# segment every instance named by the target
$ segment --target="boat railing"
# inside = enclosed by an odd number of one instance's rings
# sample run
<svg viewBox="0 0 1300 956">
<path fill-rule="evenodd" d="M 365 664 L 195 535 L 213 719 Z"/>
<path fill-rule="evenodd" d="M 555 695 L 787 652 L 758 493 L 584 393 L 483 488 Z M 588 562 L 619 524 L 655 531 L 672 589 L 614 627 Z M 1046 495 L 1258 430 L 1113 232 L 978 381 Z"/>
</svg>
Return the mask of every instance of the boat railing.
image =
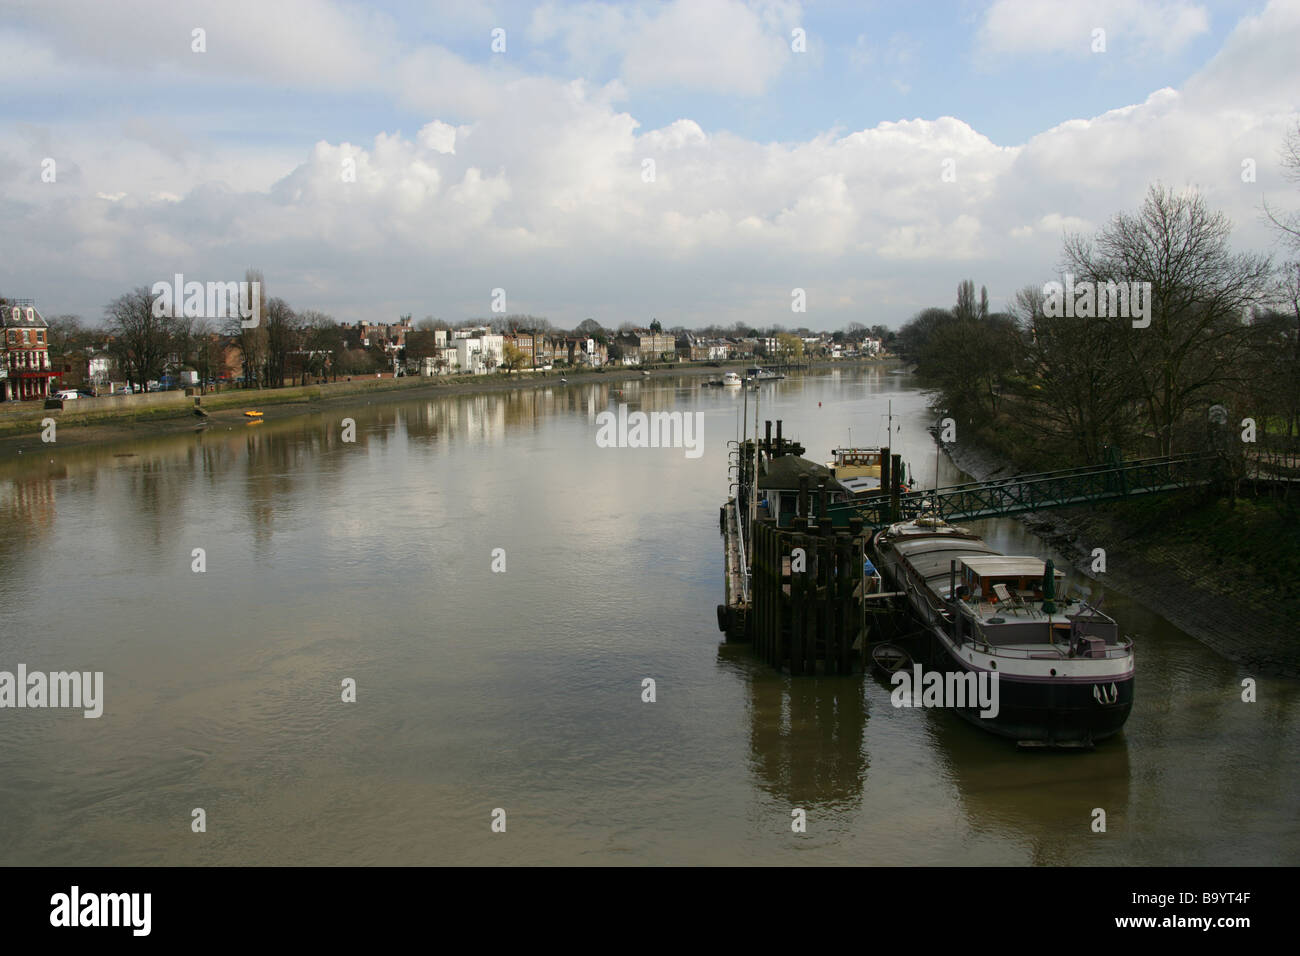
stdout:
<svg viewBox="0 0 1300 956">
<path fill-rule="evenodd" d="M 1032 649 L 1016 648 L 989 643 L 973 635 L 966 641 L 980 651 L 991 656 L 1023 660 L 1044 659 L 1098 660 L 1102 659 L 1113 660 L 1123 659 L 1132 655 L 1133 641 L 1126 637 L 1120 645 L 1106 645 L 1104 658 L 1070 657 L 1068 644 L 1060 642 L 1051 642 L 1036 646 Z"/>
<path fill-rule="evenodd" d="M 737 533 L 738 553 L 738 574 L 741 590 L 741 598 L 744 603 L 749 603 L 750 579 L 744 533 L 744 524 L 739 513 L 738 499 L 732 498 L 729 503 L 732 510 L 732 520 L 734 521 Z"/>
</svg>

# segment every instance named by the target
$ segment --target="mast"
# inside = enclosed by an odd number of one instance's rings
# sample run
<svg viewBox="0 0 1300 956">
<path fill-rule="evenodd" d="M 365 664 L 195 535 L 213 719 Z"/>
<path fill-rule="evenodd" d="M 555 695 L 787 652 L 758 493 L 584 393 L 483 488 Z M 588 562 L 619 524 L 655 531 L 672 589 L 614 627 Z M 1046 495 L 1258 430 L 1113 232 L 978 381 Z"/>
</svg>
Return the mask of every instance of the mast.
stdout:
<svg viewBox="0 0 1300 956">
<path fill-rule="evenodd" d="M 754 529 L 756 519 L 758 488 L 757 490 L 759 457 L 759 446 L 757 441 L 759 413 L 759 392 L 755 390 L 755 413 L 753 437 L 754 453 L 752 477 L 752 487 L 750 495 L 750 516 L 748 542 L 750 550 L 749 561 L 752 568 Z"/>
</svg>

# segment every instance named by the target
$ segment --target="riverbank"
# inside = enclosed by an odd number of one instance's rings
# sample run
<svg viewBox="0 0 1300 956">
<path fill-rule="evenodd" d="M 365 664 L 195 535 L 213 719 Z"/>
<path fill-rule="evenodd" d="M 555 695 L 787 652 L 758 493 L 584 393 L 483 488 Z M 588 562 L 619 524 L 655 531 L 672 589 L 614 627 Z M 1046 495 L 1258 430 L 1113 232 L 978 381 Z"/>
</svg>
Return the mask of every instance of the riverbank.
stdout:
<svg viewBox="0 0 1300 956">
<path fill-rule="evenodd" d="M 1300 644 L 1295 623 L 1300 617 L 1300 585 L 1289 571 L 1300 553 L 1300 534 L 1295 523 L 1281 521 L 1272 502 L 1240 497 L 1233 508 L 1226 500 L 1201 489 L 1172 494 L 1149 496 L 1080 508 L 1038 512 L 1018 518 L 1028 529 L 1066 557 L 1077 571 L 1159 612 L 1164 618 L 1218 653 L 1260 675 L 1300 678 Z M 953 464 L 979 481 L 1015 474 L 1017 470 L 988 450 L 964 444 L 942 446 Z M 1106 549 L 1105 575 L 1092 572 L 1093 548 Z"/>
<path fill-rule="evenodd" d="M 502 392 L 533 388 L 564 388 L 589 384 L 639 381 L 670 376 L 720 377 L 726 368 L 742 368 L 753 363 L 732 362 L 717 366 L 691 364 L 650 369 L 647 376 L 639 367 L 611 367 L 603 371 L 554 371 L 544 374 L 419 377 L 366 379 L 361 377 L 326 384 L 271 389 L 222 391 L 201 396 L 200 404 L 210 424 L 246 424 L 245 410 L 259 409 L 265 422 L 361 404 L 388 403 L 448 396 Z M 73 400 L 63 410 L 45 410 L 30 405 L 11 410 L 0 407 L 0 460 L 52 448 L 41 440 L 42 421 L 52 417 L 57 427 L 55 447 L 74 447 L 188 432 L 202 426 L 203 417 L 194 412 L 194 400 L 178 394 L 175 402 L 163 406 L 133 407 L 128 403 L 108 410 L 80 411 Z M 891 359 L 811 363 L 810 370 L 895 363 Z"/>
</svg>

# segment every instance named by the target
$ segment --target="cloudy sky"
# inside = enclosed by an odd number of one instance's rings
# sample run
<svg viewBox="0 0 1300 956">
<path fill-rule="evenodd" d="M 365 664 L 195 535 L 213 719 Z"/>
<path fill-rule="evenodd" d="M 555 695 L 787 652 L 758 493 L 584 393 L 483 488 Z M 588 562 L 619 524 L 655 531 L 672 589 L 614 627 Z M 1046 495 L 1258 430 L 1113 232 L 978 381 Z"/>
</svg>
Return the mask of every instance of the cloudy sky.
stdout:
<svg viewBox="0 0 1300 956">
<path fill-rule="evenodd" d="M 0 294 L 35 298 L 45 314 L 77 313 L 96 323 L 113 296 L 182 273 L 191 281 L 240 279 L 249 265 L 264 270 L 269 293 L 348 321 L 432 315 L 454 322 L 491 313 L 493 289 L 504 288 L 507 311 L 542 315 L 565 327 L 592 316 L 604 324 L 744 322 L 838 328 L 851 321 L 896 326 L 925 305 L 951 305 L 960 278 L 987 285 L 994 306 L 1055 274 L 1064 231 L 1092 232 L 1118 211 L 1137 207 L 1151 182 L 1198 189 L 1233 219 L 1240 248 L 1278 251 L 1260 213 L 1262 198 L 1296 209 L 1300 190 L 1280 178 L 1279 148 L 1300 107 L 1300 0 L 1260 2 L 986 0 L 945 3 L 694 0 L 569 3 L 291 0 L 0 0 Z M 806 314 L 791 313 L 793 289 L 806 290 Z"/>
</svg>

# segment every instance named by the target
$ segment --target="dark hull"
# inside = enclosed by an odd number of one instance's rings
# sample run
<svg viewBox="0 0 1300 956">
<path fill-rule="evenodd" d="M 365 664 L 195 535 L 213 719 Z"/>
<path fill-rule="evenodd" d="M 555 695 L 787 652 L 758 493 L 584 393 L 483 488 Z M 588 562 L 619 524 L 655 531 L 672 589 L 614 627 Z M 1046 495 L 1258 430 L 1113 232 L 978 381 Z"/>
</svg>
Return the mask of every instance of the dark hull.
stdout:
<svg viewBox="0 0 1300 956">
<path fill-rule="evenodd" d="M 1050 747 L 1088 747 L 1121 731 L 1133 707 L 1134 677 L 1130 667 L 1126 675 L 1092 679 L 1056 677 L 1013 677 L 1001 672 L 998 676 L 999 709 L 996 717 L 980 717 L 980 707 L 950 708 L 979 729 L 1028 745 Z M 928 669 L 949 674 L 981 673 L 956 655 L 942 619 L 922 603 L 920 593 L 903 585 L 908 574 L 897 550 L 876 546 L 876 563 L 892 589 L 908 592 L 908 610 L 923 626 L 919 655 Z"/>
<path fill-rule="evenodd" d="M 1131 712 L 1134 696 L 1134 677 L 1130 674 L 1127 678 L 1106 681 L 1100 693 L 1093 691 L 1099 681 L 1018 680 L 999 675 L 999 712 L 996 717 L 981 718 L 978 708 L 953 708 L 962 717 L 981 729 L 1019 742 L 1054 747 L 1086 747 L 1113 735 L 1122 729 Z M 944 641 L 931 631 L 928 635 L 927 662 L 929 667 L 943 672 L 970 673 L 971 669 L 948 653 Z M 1102 696 L 1114 703 L 1102 703 Z"/>
</svg>

